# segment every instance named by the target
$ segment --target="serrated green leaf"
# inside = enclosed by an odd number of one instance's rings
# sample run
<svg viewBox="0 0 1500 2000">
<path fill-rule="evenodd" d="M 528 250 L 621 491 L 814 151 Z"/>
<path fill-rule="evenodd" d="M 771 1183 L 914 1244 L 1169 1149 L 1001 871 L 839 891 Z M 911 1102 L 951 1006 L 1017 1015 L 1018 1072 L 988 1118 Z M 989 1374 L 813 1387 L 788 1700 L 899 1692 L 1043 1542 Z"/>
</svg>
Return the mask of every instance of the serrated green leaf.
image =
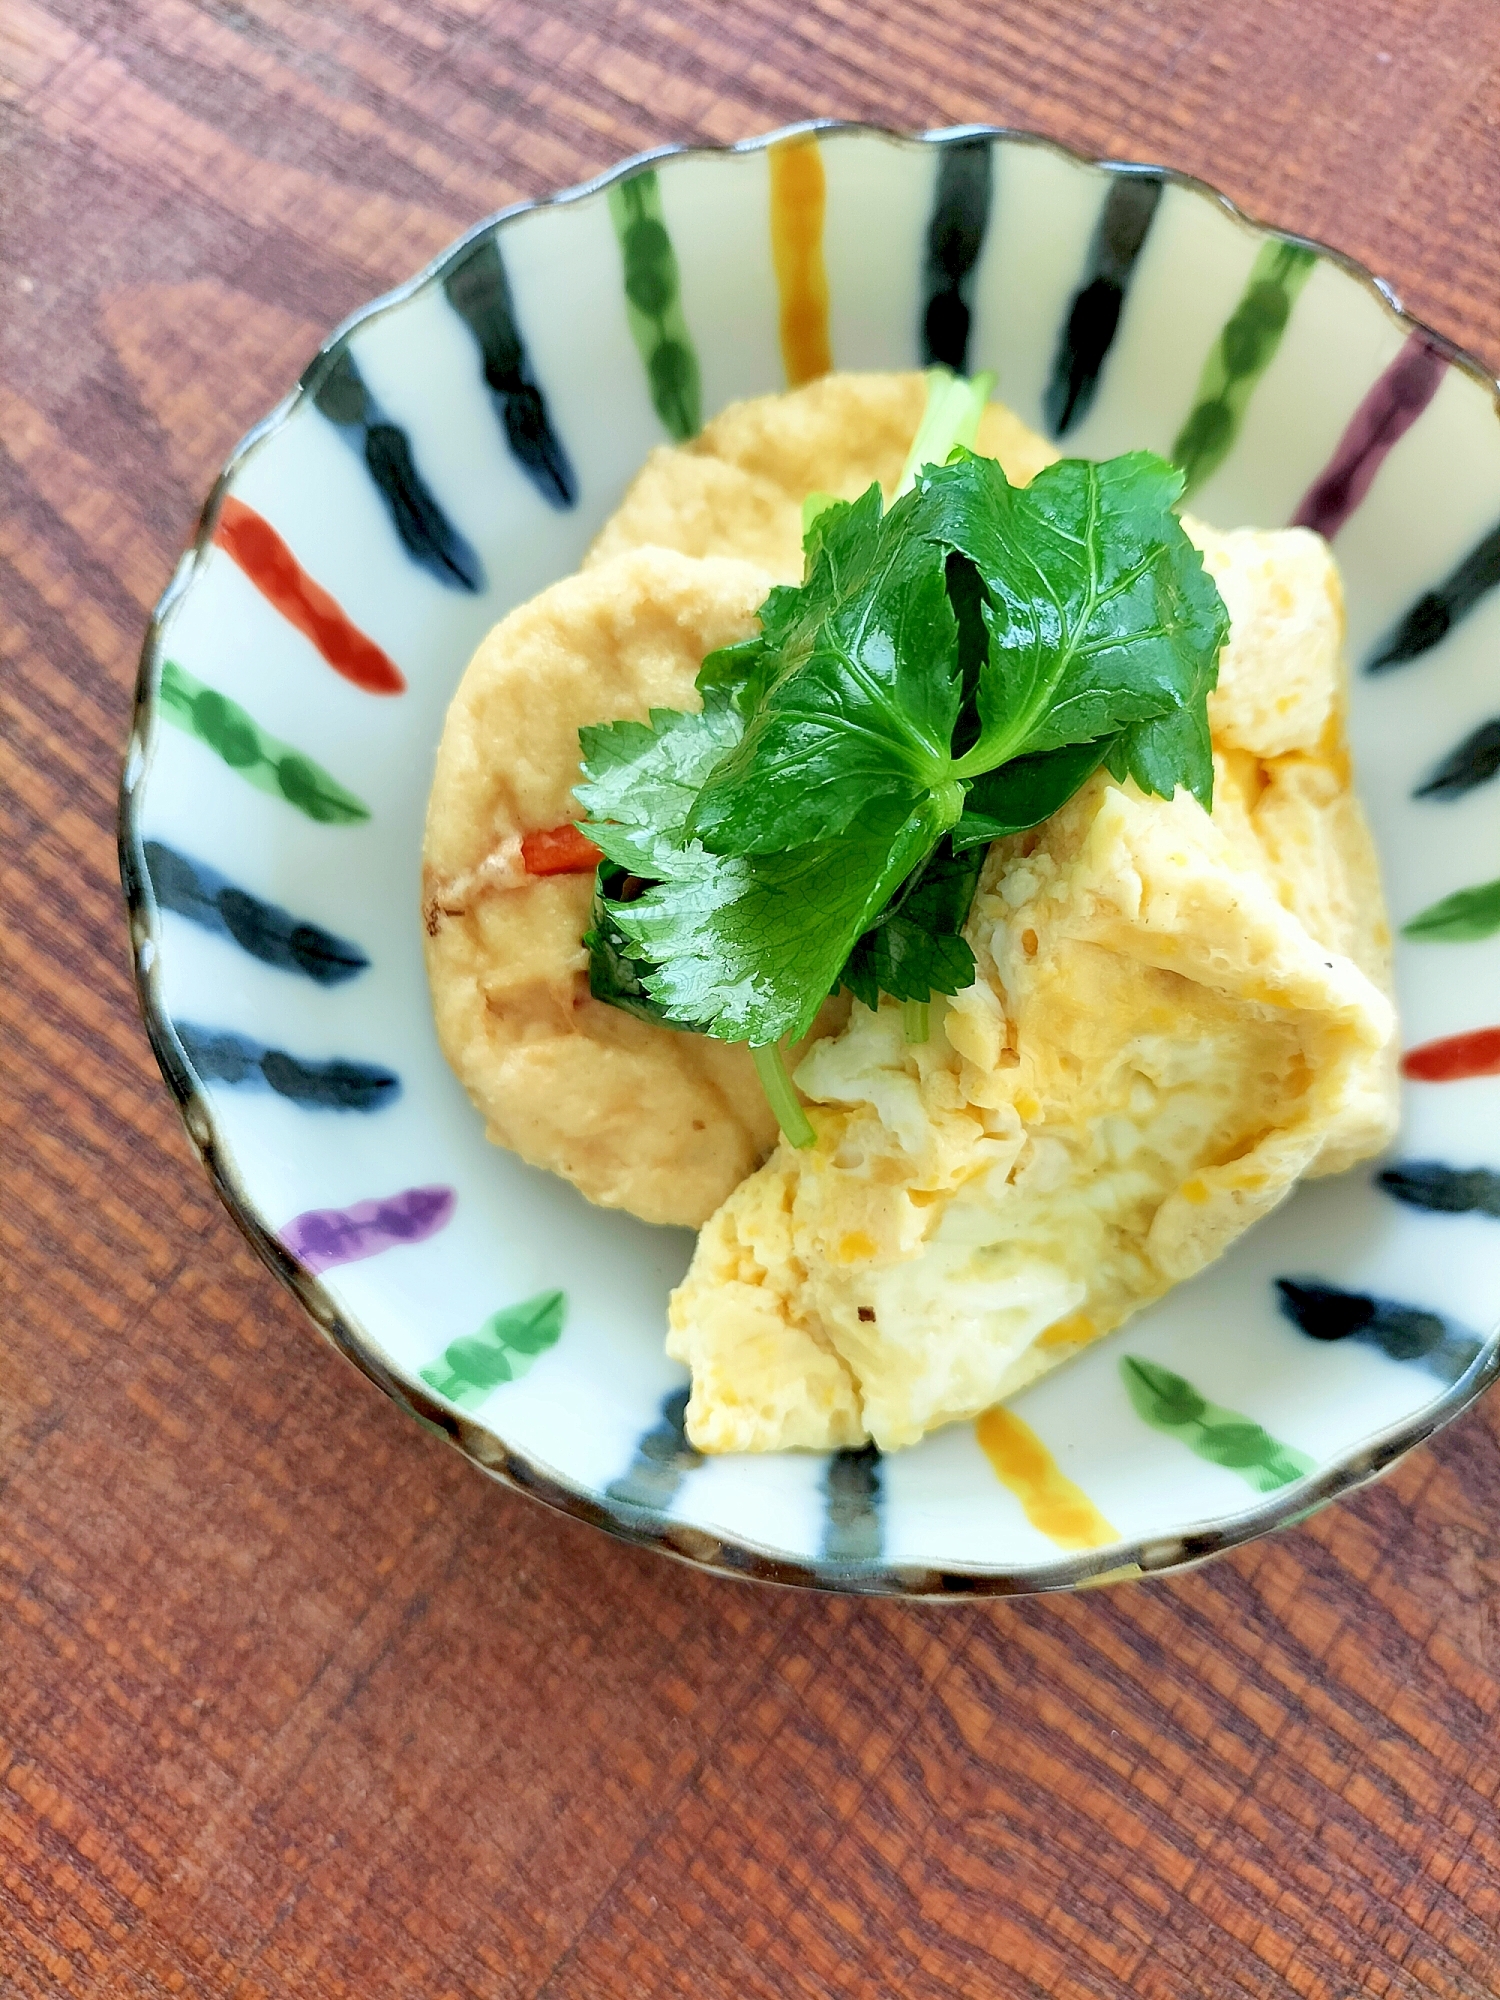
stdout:
<svg viewBox="0 0 1500 2000">
<path fill-rule="evenodd" d="M 1217 655 L 1227 635 L 1227 615 L 1199 555 L 1169 510 L 1181 489 L 1181 474 L 1150 453 L 1136 452 L 1101 463 L 1066 459 L 1044 469 L 1025 489 L 1011 486 L 998 462 L 969 455 L 924 474 L 919 484 L 921 532 L 972 561 L 984 585 L 990 643 L 978 690 L 980 741 L 963 759 L 967 776 L 1014 757 L 1089 741 L 1203 698 L 1217 678 Z"/>
<path fill-rule="evenodd" d="M 800 1038 L 838 979 L 855 942 L 934 839 L 930 823 L 898 801 L 878 800 L 838 838 L 763 857 L 715 856 L 697 843 L 656 857 L 662 878 L 631 904 L 609 904 L 610 914 L 634 953 L 650 964 L 641 981 L 667 1014 L 725 1039 L 761 1045 Z"/>
<path fill-rule="evenodd" d="M 767 675 L 774 670 L 775 656 L 763 633 L 707 654 L 696 679 L 696 685 L 707 707 L 717 698 L 727 701 L 742 718 L 751 712 L 762 697 Z"/>
<path fill-rule="evenodd" d="M 705 710 L 583 732 L 589 830 L 611 863 L 649 885 L 634 899 L 602 892 L 590 936 L 592 990 L 633 1011 L 761 1045 L 801 1033 L 838 979 L 873 1005 L 883 990 L 915 1008 L 973 978 L 973 959 L 961 935 L 984 843 L 1048 818 L 1101 761 L 1165 796 L 1184 782 L 1208 803 L 1212 776 L 1205 710 L 1228 620 L 1213 584 L 1170 510 L 1181 476 L 1146 452 L 1105 463 L 1064 462 L 1017 490 L 994 462 L 965 455 L 922 472 L 913 491 L 886 512 L 876 485 L 854 502 L 820 500 L 807 514 L 804 584 L 773 588 L 761 610 L 759 635 L 708 656 L 697 679 Z M 977 407 L 978 388 L 941 384 L 942 400 Z M 942 883 L 959 886 L 952 910 L 940 907 Z"/>
<path fill-rule="evenodd" d="M 881 517 L 878 487 L 858 502 L 821 515 L 810 533 L 818 538 L 803 609 L 781 638 L 779 669 L 747 723 L 743 741 L 705 781 L 688 823 L 694 835 L 720 854 L 765 854 L 835 837 L 874 799 L 902 795 L 914 806 L 920 793 L 945 781 L 960 698 L 957 664 L 957 625 L 946 593 L 944 553 L 910 533 L 910 502 Z"/>
<path fill-rule="evenodd" d="M 876 1007 L 881 993 L 901 1001 L 927 1002 L 935 992 L 951 996 L 974 982 L 976 964 L 971 948 L 960 935 L 932 933 L 905 917 L 895 917 L 861 937 L 844 970 L 843 982 L 866 1006 Z"/>
<path fill-rule="evenodd" d="M 574 792 L 588 815 L 587 832 L 611 860 L 638 873 L 652 874 L 658 848 L 677 842 L 698 790 L 716 763 L 741 739 L 743 719 L 727 701 L 715 697 L 700 712 L 653 710 L 648 723 L 629 721 L 586 727 L 579 731 L 586 777 Z"/>
<path fill-rule="evenodd" d="M 951 841 L 944 841 L 892 898 L 891 912 L 917 923 L 935 935 L 960 932 L 967 919 L 973 896 L 983 865 L 983 855 L 955 852 Z"/>
<path fill-rule="evenodd" d="M 882 992 L 900 1001 L 927 1002 L 934 993 L 952 995 L 972 983 L 976 971 L 973 953 L 962 935 L 984 858 L 978 850 L 957 855 L 946 839 L 898 891 L 873 927 L 857 943 L 844 970 L 843 983 L 864 1004 L 874 1009 Z"/>
<path fill-rule="evenodd" d="M 1194 699 L 1186 707 L 1126 727 L 1109 745 L 1108 766 L 1116 779 L 1132 778 L 1145 793 L 1170 798 L 1179 784 L 1189 790 L 1207 812 L 1212 810 L 1214 773 L 1212 747 L 1206 707 L 1207 686 L 1201 699 Z"/>
<path fill-rule="evenodd" d="M 1098 767 L 1117 739 L 1104 739 L 1014 760 L 978 778 L 968 792 L 963 815 L 952 834 L 953 849 L 960 851 L 1024 831 L 1050 817 L 1066 803 Z"/>
<path fill-rule="evenodd" d="M 632 953 L 632 949 L 610 910 L 610 901 L 623 899 L 623 891 L 632 878 L 626 869 L 607 862 L 597 870 L 591 908 L 590 926 L 582 940 L 589 954 L 589 980 L 591 996 L 656 1025 L 670 1028 L 688 1025 L 673 1021 L 647 990 L 642 979 L 644 967 Z"/>
</svg>

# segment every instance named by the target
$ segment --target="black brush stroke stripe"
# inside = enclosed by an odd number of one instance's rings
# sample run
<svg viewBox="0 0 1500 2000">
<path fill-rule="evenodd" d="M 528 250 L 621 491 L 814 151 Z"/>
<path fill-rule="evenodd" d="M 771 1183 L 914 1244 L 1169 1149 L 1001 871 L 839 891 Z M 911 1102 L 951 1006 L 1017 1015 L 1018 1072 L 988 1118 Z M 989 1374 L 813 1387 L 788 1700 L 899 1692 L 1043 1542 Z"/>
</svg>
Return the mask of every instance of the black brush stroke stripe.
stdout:
<svg viewBox="0 0 1500 2000">
<path fill-rule="evenodd" d="M 1348 1291 L 1312 1279 L 1276 1280 L 1281 1313 L 1310 1338 L 1329 1343 L 1349 1339 L 1375 1348 L 1392 1360 L 1417 1365 L 1447 1384 L 1459 1380 L 1482 1350 L 1483 1344 L 1474 1334 L 1432 1311 L 1400 1302 Z"/>
<path fill-rule="evenodd" d="M 1379 673 L 1409 663 L 1437 646 L 1500 581 L 1500 524 L 1486 534 L 1439 585 L 1416 600 L 1367 661 L 1366 672 Z"/>
<path fill-rule="evenodd" d="M 1117 331 L 1130 278 L 1163 193 L 1163 179 L 1156 175 L 1116 175 L 1106 194 L 1086 265 L 1084 281 L 1075 294 L 1060 337 L 1043 406 L 1053 436 L 1061 437 L 1084 419 L 1094 399 L 1105 360 Z"/>
<path fill-rule="evenodd" d="M 368 389 L 346 344 L 319 359 L 302 379 L 318 410 L 354 443 L 384 501 L 395 530 L 411 558 L 443 584 L 477 593 L 485 587 L 484 571 L 478 555 L 445 514 L 417 468 L 407 432 L 388 419 Z"/>
<path fill-rule="evenodd" d="M 359 947 L 241 889 L 213 869 L 155 840 L 142 843 L 145 863 L 158 904 L 227 939 L 257 959 L 276 968 L 302 974 L 325 986 L 343 983 L 368 966 L 369 960 Z"/>
<path fill-rule="evenodd" d="M 484 379 L 493 398 L 510 451 L 547 503 L 558 509 L 576 506 L 579 488 L 570 457 L 552 425 L 543 395 L 535 380 L 514 311 L 513 298 L 497 242 L 491 236 L 476 243 L 445 274 L 442 285 L 448 301 L 472 331 L 482 354 Z"/>
<path fill-rule="evenodd" d="M 685 1475 L 703 1464 L 702 1455 L 688 1442 L 685 1430 L 685 1413 L 690 1391 L 682 1387 L 664 1397 L 659 1422 L 641 1436 L 630 1470 L 606 1486 L 606 1497 L 620 1507 L 657 1515 L 671 1505 Z"/>
<path fill-rule="evenodd" d="M 1413 797 L 1448 799 L 1459 797 L 1492 779 L 1500 769 L 1500 716 L 1483 724 L 1454 749 L 1425 782 L 1414 791 Z"/>
<path fill-rule="evenodd" d="M 927 234 L 924 280 L 925 296 L 921 331 L 923 364 L 939 363 L 966 374 L 972 314 L 972 280 L 983 246 L 991 209 L 994 150 L 987 139 L 966 139 L 945 144 L 939 151 L 934 203 Z"/>
<path fill-rule="evenodd" d="M 305 1108 L 366 1112 L 380 1111 L 400 1096 L 400 1077 L 378 1066 L 341 1059 L 307 1062 L 233 1031 L 210 1028 L 184 1021 L 172 1022 L 184 1052 L 200 1079 L 243 1088 L 268 1088 Z"/>
<path fill-rule="evenodd" d="M 862 1562 L 879 1560 L 883 1552 L 883 1498 L 880 1450 L 872 1443 L 857 1449 L 840 1450 L 830 1456 L 825 1477 L 826 1511 L 821 1553 L 825 1561 Z"/>
<path fill-rule="evenodd" d="M 1407 1162 L 1376 1174 L 1377 1184 L 1402 1203 L 1431 1212 L 1450 1214 L 1478 1213 L 1500 1220 L 1500 1173 L 1484 1167 L 1460 1169 L 1438 1162 Z"/>
</svg>

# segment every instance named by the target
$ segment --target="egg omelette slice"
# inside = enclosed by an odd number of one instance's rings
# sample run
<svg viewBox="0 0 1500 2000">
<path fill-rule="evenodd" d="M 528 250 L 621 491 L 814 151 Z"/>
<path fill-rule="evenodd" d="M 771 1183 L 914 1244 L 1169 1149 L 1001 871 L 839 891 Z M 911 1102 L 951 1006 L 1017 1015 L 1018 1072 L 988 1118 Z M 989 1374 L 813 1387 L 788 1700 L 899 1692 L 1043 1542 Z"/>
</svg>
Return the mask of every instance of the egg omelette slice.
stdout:
<svg viewBox="0 0 1500 2000">
<path fill-rule="evenodd" d="M 1100 774 L 1046 825 L 991 849 L 966 931 L 979 968 L 972 987 L 933 1008 L 930 1042 L 906 1046 L 898 1007 L 856 1008 L 841 1035 L 815 1043 L 796 1071 L 818 1139 L 805 1153 L 783 1143 L 705 1224 L 689 1274 L 672 1299 L 668 1351 L 693 1371 L 687 1433 L 703 1452 L 911 1444 L 935 1426 L 975 1415 L 1048 1372 L 1214 1258 L 1306 1176 L 1336 1172 L 1384 1147 L 1395 1129 L 1395 1032 L 1386 920 L 1372 847 L 1352 786 L 1343 723 L 1342 607 L 1336 568 L 1323 542 L 1300 531 L 1222 534 L 1190 525 L 1231 611 L 1232 633 L 1210 708 L 1217 779 L 1212 817 L 1184 791 L 1164 802 Z"/>
</svg>

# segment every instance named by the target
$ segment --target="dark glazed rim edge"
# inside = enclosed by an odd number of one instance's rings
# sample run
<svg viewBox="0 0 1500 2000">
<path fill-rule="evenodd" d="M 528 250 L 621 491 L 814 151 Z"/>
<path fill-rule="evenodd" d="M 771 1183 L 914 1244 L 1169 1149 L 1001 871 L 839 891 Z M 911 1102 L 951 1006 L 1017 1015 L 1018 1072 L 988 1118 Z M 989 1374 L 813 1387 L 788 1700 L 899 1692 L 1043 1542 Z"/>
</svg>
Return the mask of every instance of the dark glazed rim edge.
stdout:
<svg viewBox="0 0 1500 2000">
<path fill-rule="evenodd" d="M 1145 1537 L 1027 1569 L 796 1560 L 680 1522 L 609 1502 L 540 1468 L 460 1411 L 397 1376 L 365 1332 L 278 1242 L 241 1186 L 215 1126 L 211 1101 L 196 1080 L 156 993 L 157 913 L 141 851 L 136 802 L 155 720 L 161 646 L 167 624 L 206 561 L 222 498 L 241 464 L 309 398 L 309 386 L 352 331 L 398 307 L 435 280 L 476 240 L 522 216 L 596 195 L 630 174 L 674 160 L 752 154 L 795 135 L 863 133 L 903 144 L 936 146 L 972 138 L 1039 147 L 1079 165 L 1118 175 L 1153 175 L 1216 205 L 1238 228 L 1311 250 L 1359 282 L 1400 327 L 1423 336 L 1482 386 L 1500 416 L 1500 385 L 1476 358 L 1405 311 L 1393 287 L 1342 251 L 1259 221 L 1205 181 L 1177 169 L 1090 156 L 1040 134 L 980 123 L 912 133 L 861 121 L 814 118 L 727 146 L 666 145 L 632 156 L 571 189 L 504 208 L 464 233 L 414 277 L 351 314 L 324 340 L 293 391 L 241 440 L 224 465 L 204 504 L 195 535 L 153 611 L 141 650 L 119 796 L 118 851 L 137 994 L 147 1035 L 191 1141 L 220 1199 L 258 1257 L 296 1298 L 324 1336 L 386 1395 L 430 1429 L 440 1431 L 482 1472 L 566 1515 L 716 1575 L 832 1592 L 920 1599 L 956 1599 L 1037 1594 L 1181 1571 L 1278 1528 L 1295 1524 L 1333 1499 L 1366 1484 L 1469 1407 L 1500 1374 L 1500 1328 L 1493 1332 L 1468 1370 L 1425 1410 L 1367 1439 L 1340 1459 L 1241 1515 L 1162 1536 Z"/>
</svg>

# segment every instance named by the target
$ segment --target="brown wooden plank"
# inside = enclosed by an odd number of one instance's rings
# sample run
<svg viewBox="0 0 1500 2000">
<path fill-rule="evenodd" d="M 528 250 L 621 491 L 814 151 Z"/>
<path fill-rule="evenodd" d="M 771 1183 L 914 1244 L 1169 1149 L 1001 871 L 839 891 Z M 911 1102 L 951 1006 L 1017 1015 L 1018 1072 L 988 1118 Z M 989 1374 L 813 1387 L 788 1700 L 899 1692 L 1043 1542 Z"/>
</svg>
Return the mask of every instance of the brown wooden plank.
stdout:
<svg viewBox="0 0 1500 2000">
<path fill-rule="evenodd" d="M 1500 1990 L 1500 1415 L 1483 1406 L 1374 1491 L 1189 1578 L 1084 1599 L 939 1609 L 785 1596 L 712 1582 L 569 1524 L 490 1486 L 388 1405 L 312 1335 L 221 1215 L 180 1133 L 136 1020 L 111 852 L 115 775 L 142 622 L 233 439 L 286 391 L 323 331 L 495 205 L 571 183 L 646 144 L 735 138 L 814 112 L 917 126 L 980 118 L 1040 127 L 1089 151 L 1160 159 L 1206 176 L 1253 211 L 1368 260 L 1441 329 L 1500 363 L 1500 13 L 1480 0 L 1269 0 L 1237 10 L 1170 0 L 923 5 L 916 0 L 341 0 L 315 9 L 282 0 L 10 0 L 0 15 L 7 214 L 0 288 L 0 1492 L 0 1992 L 9 1995 L 434 1996 L 1025 1996 L 1490 1995 Z"/>
</svg>

